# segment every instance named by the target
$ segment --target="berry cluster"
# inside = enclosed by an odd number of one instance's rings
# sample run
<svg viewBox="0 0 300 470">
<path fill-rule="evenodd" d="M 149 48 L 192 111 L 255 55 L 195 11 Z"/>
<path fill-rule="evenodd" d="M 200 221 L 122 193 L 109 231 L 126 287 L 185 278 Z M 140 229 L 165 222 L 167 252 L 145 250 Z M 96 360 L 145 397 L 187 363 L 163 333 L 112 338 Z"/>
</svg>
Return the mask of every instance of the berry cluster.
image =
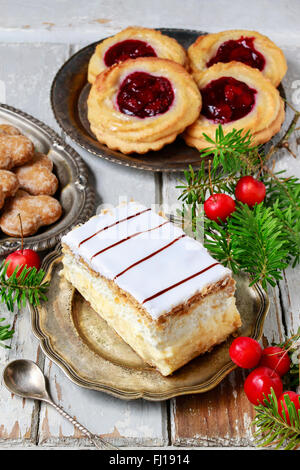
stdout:
<svg viewBox="0 0 300 470">
<path fill-rule="evenodd" d="M 290 359 L 286 350 L 277 346 L 272 346 L 262 349 L 259 343 L 254 339 L 247 337 L 237 337 L 230 346 L 229 353 L 232 361 L 240 367 L 247 369 L 255 368 L 247 377 L 244 385 L 244 389 L 248 399 L 252 404 L 256 405 L 260 404 L 264 405 L 264 399 L 268 399 L 272 387 L 278 401 L 278 412 L 283 419 L 286 418 L 287 423 L 290 424 L 290 420 L 284 396 L 288 395 L 290 399 L 294 404 L 297 412 L 300 410 L 300 395 L 292 391 L 285 391 L 283 394 L 283 385 L 281 377 L 287 373 L 290 369 Z"/>
<path fill-rule="evenodd" d="M 264 184 L 251 176 L 243 176 L 238 182 L 235 189 L 235 194 L 236 200 L 248 205 L 250 207 L 260 203 L 264 200 L 266 193 L 266 189 Z M 235 210 L 235 200 L 230 196 L 223 193 L 214 193 L 204 203 L 204 210 L 206 215 L 209 219 L 218 222 L 220 220 L 224 222 Z"/>
</svg>

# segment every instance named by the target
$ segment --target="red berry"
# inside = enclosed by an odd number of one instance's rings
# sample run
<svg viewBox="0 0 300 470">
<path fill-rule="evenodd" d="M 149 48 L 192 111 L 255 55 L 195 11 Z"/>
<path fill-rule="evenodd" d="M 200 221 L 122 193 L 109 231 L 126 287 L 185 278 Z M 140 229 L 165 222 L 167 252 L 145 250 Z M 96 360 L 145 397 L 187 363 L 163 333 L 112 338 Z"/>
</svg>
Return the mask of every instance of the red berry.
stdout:
<svg viewBox="0 0 300 470">
<path fill-rule="evenodd" d="M 265 185 L 261 182 L 255 179 L 251 176 L 243 176 L 238 182 L 236 186 L 235 193 L 236 199 L 246 204 L 252 208 L 257 202 L 258 204 L 264 200 L 266 194 L 266 190 Z"/>
<path fill-rule="evenodd" d="M 255 340 L 249 337 L 237 337 L 232 343 L 230 347 L 229 352 L 232 361 L 240 367 L 245 368 L 252 368 L 257 366 L 261 358 L 262 353 L 262 349 L 259 343 Z"/>
<path fill-rule="evenodd" d="M 34 267 L 38 270 L 40 267 L 40 258 L 38 254 L 34 251 L 30 249 L 24 249 L 22 250 L 18 250 L 12 253 L 6 258 L 5 263 L 8 264 L 7 272 L 7 276 L 10 277 L 18 265 L 20 268 L 17 273 L 19 277 L 24 268 L 27 264 L 27 268 Z"/>
<path fill-rule="evenodd" d="M 282 394 L 283 389 L 283 385 L 281 380 L 278 374 L 273 370 L 267 367 L 258 367 L 251 372 L 246 379 L 244 385 L 244 389 L 248 399 L 252 404 L 257 405 L 260 403 L 264 405 L 264 398 L 268 399 L 268 395 L 271 394 L 271 389 L 272 387 L 277 398 Z"/>
<path fill-rule="evenodd" d="M 290 400 L 295 404 L 296 411 L 300 410 L 300 395 L 292 391 L 285 391 L 278 399 L 278 411 L 281 417 L 284 419 L 283 410 L 284 408 L 287 424 L 291 424 L 290 418 L 285 400 L 284 399 L 285 395 L 289 396 Z"/>
<path fill-rule="evenodd" d="M 262 352 L 262 357 L 259 365 L 268 367 L 276 371 L 279 376 L 283 376 L 289 371 L 290 367 L 290 359 L 286 350 L 276 346 L 271 346 L 266 348 Z"/>
<path fill-rule="evenodd" d="M 221 193 L 217 193 L 210 196 L 204 203 L 204 210 L 207 217 L 212 220 L 218 221 L 218 219 L 225 221 L 231 214 L 235 209 L 235 202 L 230 196 Z"/>
</svg>

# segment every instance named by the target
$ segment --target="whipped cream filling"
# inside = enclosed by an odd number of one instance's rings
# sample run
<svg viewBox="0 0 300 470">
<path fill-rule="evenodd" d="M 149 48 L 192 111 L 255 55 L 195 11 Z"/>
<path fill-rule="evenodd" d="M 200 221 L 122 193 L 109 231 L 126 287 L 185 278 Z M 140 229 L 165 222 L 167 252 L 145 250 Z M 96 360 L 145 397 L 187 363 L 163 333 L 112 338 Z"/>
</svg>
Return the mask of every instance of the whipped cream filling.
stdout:
<svg viewBox="0 0 300 470">
<path fill-rule="evenodd" d="M 206 287 L 219 281 L 231 274 L 230 270 L 217 263 L 215 259 L 211 257 L 201 243 L 189 237 L 179 228 L 143 205 L 133 202 L 126 205 L 117 207 L 103 214 L 97 215 L 81 226 L 74 229 L 62 238 L 62 243 L 68 246 L 74 255 L 83 259 L 94 271 L 115 282 L 120 288 L 127 292 L 140 303 L 154 320 L 178 306 L 186 302 L 195 295 L 202 292 Z"/>
</svg>

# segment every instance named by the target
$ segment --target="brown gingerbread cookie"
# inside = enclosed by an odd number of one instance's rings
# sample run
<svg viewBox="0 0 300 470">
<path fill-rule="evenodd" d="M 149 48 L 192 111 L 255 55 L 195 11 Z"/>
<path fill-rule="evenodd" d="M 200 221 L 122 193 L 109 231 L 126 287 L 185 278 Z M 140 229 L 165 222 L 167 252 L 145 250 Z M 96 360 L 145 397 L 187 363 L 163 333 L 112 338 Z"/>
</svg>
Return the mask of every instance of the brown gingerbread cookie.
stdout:
<svg viewBox="0 0 300 470">
<path fill-rule="evenodd" d="M 15 195 L 19 187 L 19 184 L 18 179 L 15 174 L 9 171 L 5 170 L 0 170 L 0 209 L 3 207 L 5 200 L 7 197 L 11 197 Z"/>
<path fill-rule="evenodd" d="M 58 185 L 58 181 L 56 177 L 52 172 L 53 164 L 51 160 L 48 156 L 41 153 L 35 153 L 33 159 L 28 163 L 14 170 L 19 181 L 20 189 L 23 189 L 32 195 L 53 195 L 57 191 Z"/>
<path fill-rule="evenodd" d="M 20 237 L 21 235 L 21 231 L 20 222 L 18 214 L 21 216 L 24 238 L 35 234 L 40 227 L 50 225 L 58 220 L 61 216 L 62 212 L 62 208 L 59 202 L 53 197 L 45 195 L 33 196 L 22 190 L 18 190 L 15 196 L 6 205 L 0 218 L 0 227 L 4 233 L 11 236 Z"/>
<path fill-rule="evenodd" d="M 9 124 L 0 124 L 0 136 L 1 134 L 10 135 L 21 135 L 21 132 L 15 127 Z"/>
<path fill-rule="evenodd" d="M 33 158 L 34 152 L 34 146 L 30 139 L 25 136 L 21 135 L 9 135 L 4 133 L 0 133 L 0 169 L 4 169 L 8 170 L 13 168 L 24 164 L 28 162 Z"/>
</svg>

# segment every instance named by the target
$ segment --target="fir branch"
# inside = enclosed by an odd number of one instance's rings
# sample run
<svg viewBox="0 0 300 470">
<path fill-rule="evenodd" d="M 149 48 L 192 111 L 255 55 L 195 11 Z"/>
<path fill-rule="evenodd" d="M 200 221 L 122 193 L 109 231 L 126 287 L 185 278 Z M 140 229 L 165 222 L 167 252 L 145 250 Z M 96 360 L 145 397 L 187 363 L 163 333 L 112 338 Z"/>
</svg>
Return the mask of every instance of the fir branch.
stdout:
<svg viewBox="0 0 300 470">
<path fill-rule="evenodd" d="M 294 450 L 300 446 L 300 411 L 297 412 L 295 405 L 288 396 L 284 397 L 290 421 L 289 425 L 285 411 L 283 409 L 283 417 L 281 417 L 278 411 L 278 404 L 276 396 L 272 388 L 271 393 L 264 401 L 264 405 L 261 404 L 255 407 L 256 415 L 252 423 L 256 430 L 253 434 L 254 436 L 256 445 L 260 447 L 275 446 L 275 449 Z"/>
<path fill-rule="evenodd" d="M 278 346 L 286 350 L 289 356 L 291 361 L 291 365 L 289 371 L 284 375 L 283 380 L 284 388 L 287 390 L 291 390 L 296 391 L 299 385 L 299 360 L 295 362 L 293 359 L 293 355 L 296 353 L 300 353 L 299 343 L 300 339 L 300 328 L 299 326 L 297 333 L 285 338 L 283 342 L 278 344 L 276 343 L 272 343 L 273 346 Z M 300 358 L 298 355 L 298 359 Z"/>
<path fill-rule="evenodd" d="M 233 172 L 226 174 L 219 168 L 219 169 L 212 168 L 211 173 L 211 178 L 209 178 L 209 174 L 206 170 L 206 163 L 203 161 L 200 166 L 200 168 L 196 173 L 190 164 L 189 171 L 184 171 L 185 181 L 180 181 L 180 184 L 176 186 L 177 189 L 181 189 L 182 191 L 179 199 L 190 205 L 204 203 L 208 193 L 210 194 L 218 192 L 223 192 L 230 193 L 234 192 L 234 188 L 240 177 Z"/>
<path fill-rule="evenodd" d="M 239 204 L 230 218 L 227 227 L 230 238 L 235 261 L 239 265 L 241 270 L 250 274 L 251 280 L 251 285 L 260 281 L 265 289 L 268 283 L 274 286 L 277 280 L 282 279 L 280 272 L 288 266 L 288 244 L 283 235 L 282 227 L 271 208 L 266 208 L 263 204 L 255 205 L 253 209 L 244 204 Z"/>
<path fill-rule="evenodd" d="M 273 209 L 275 215 L 281 223 L 284 234 L 284 236 L 288 243 L 290 262 L 292 259 L 292 266 L 295 267 L 300 260 L 300 180 L 295 177 L 284 177 L 284 172 L 275 173 L 268 174 L 264 181 L 267 196 L 266 199 L 265 204 Z"/>
<path fill-rule="evenodd" d="M 0 266 L 0 301 L 5 303 L 9 311 L 13 312 L 15 304 L 20 309 L 21 307 L 26 305 L 27 302 L 34 306 L 39 305 L 41 300 L 45 301 L 47 300 L 46 293 L 49 286 L 49 282 L 43 282 L 45 272 L 41 268 L 38 272 L 36 268 L 28 268 L 25 266 L 19 276 L 16 276 L 20 268 L 18 265 L 10 277 L 7 276 L 7 271 L 8 265 L 4 260 Z"/>
<path fill-rule="evenodd" d="M 224 172 L 229 173 L 243 171 L 253 172 L 258 170 L 261 164 L 262 157 L 259 153 L 259 147 L 252 144 L 252 136 L 250 131 L 245 132 L 244 134 L 243 129 L 238 130 L 234 129 L 231 132 L 224 134 L 222 126 L 220 125 L 216 128 L 215 140 L 212 139 L 203 132 L 204 137 L 210 145 L 201 152 L 201 158 L 205 158 L 209 156 L 213 157 L 213 170 L 222 167 Z"/>
<path fill-rule="evenodd" d="M 10 325 L 0 325 L 0 346 L 5 348 L 10 349 L 10 346 L 7 345 L 2 342 L 5 341 L 13 337 L 14 331 L 11 327 Z M 0 318 L 0 322 L 6 321 L 5 320 L 5 318 Z"/>
<path fill-rule="evenodd" d="M 232 241 L 228 232 L 225 225 L 218 224 L 217 222 L 206 219 L 204 223 L 205 225 L 205 232 L 204 245 L 214 257 L 224 265 L 230 267 L 234 273 L 238 273 L 240 266 L 237 262 L 234 257 L 234 253 L 232 247 Z"/>
</svg>

